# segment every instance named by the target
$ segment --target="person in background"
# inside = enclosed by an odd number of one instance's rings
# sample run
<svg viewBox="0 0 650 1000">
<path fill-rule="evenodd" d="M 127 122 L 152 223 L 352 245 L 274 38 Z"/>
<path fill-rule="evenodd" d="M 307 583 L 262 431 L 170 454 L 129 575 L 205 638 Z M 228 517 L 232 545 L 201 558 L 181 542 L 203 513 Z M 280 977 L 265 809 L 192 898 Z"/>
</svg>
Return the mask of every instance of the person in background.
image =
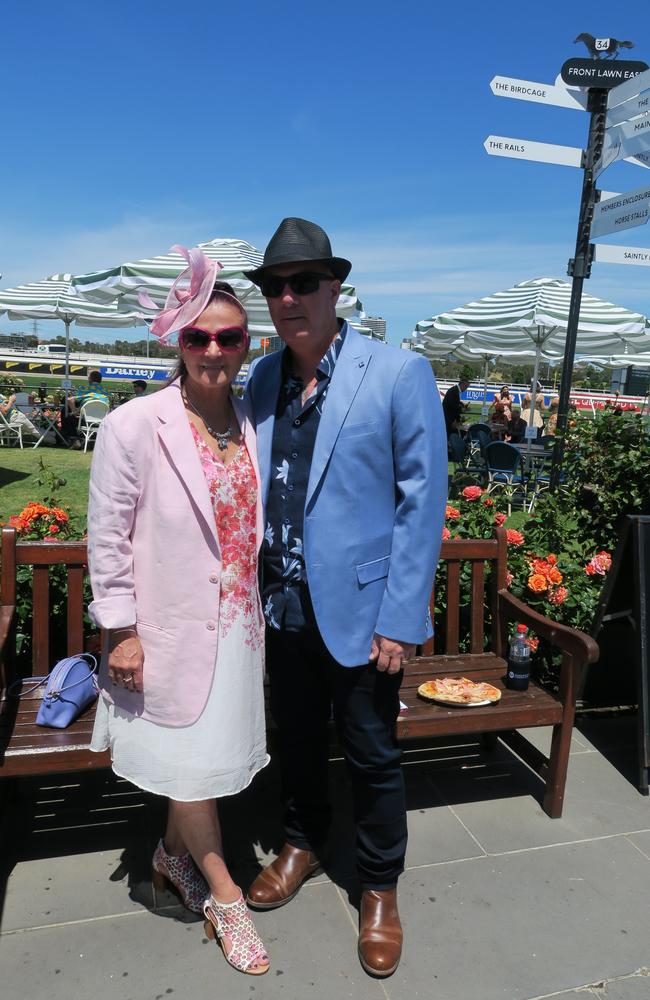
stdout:
<svg viewBox="0 0 650 1000">
<path fill-rule="evenodd" d="M 461 401 L 461 393 L 467 390 L 470 384 L 470 380 L 461 376 L 457 384 L 451 386 L 444 395 L 442 402 L 443 413 L 445 422 L 447 437 L 453 432 L 459 431 L 467 405 Z"/>
<path fill-rule="evenodd" d="M 525 439 L 526 421 L 522 418 L 519 406 L 513 405 L 511 409 L 511 417 L 507 424 L 507 429 L 504 440 L 511 443 L 520 443 Z"/>
<path fill-rule="evenodd" d="M 146 394 L 147 386 L 147 381 L 138 379 L 132 382 L 133 396 L 134 398 L 143 396 Z"/>
<path fill-rule="evenodd" d="M 12 393 L 9 397 L 0 396 L 0 413 L 2 413 L 9 424 L 14 428 L 21 427 L 23 435 L 38 438 L 39 432 L 27 415 L 16 408 L 16 395 Z"/>
<path fill-rule="evenodd" d="M 538 428 L 538 437 L 544 425 L 540 404 L 543 405 L 543 397 L 536 395 L 536 402 L 533 417 L 532 425 Z M 530 423 L 531 405 L 531 395 L 528 393 L 524 396 L 521 416 L 527 427 Z"/>
<path fill-rule="evenodd" d="M 558 395 L 551 399 L 549 406 L 549 412 L 546 427 L 546 435 L 554 435 L 556 434 L 559 406 L 560 400 Z"/>
<path fill-rule="evenodd" d="M 94 370 L 88 373 L 88 386 L 73 396 L 68 396 L 67 402 L 68 408 L 68 414 L 62 411 L 61 418 L 61 432 L 71 449 L 78 450 L 82 447 L 78 432 L 79 412 L 84 403 L 93 400 L 100 400 L 110 406 L 110 401 L 108 393 L 102 384 L 102 374 L 98 371 Z"/>
<path fill-rule="evenodd" d="M 77 413 L 83 404 L 91 400 L 100 400 L 110 404 L 109 394 L 102 384 L 102 376 L 99 371 L 93 370 L 88 374 L 88 386 L 76 395 L 68 400 L 69 404 L 73 406 Z"/>
<path fill-rule="evenodd" d="M 492 403 L 490 405 L 490 410 L 494 412 L 500 411 L 505 415 L 506 421 L 509 421 L 511 417 L 512 401 L 510 394 L 509 388 L 507 385 L 503 385 L 498 393 L 495 393 Z"/>
</svg>

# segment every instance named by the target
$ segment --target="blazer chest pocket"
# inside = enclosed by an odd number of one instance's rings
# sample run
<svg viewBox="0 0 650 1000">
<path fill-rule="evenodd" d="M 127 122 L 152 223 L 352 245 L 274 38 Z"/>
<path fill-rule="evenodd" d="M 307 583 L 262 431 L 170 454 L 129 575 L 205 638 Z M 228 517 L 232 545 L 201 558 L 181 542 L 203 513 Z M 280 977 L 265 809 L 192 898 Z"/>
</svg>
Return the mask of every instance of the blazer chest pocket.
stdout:
<svg viewBox="0 0 650 1000">
<path fill-rule="evenodd" d="M 358 582 L 361 586 L 388 576 L 390 561 L 390 555 L 357 565 L 356 569 Z"/>
<path fill-rule="evenodd" d="M 375 421 L 366 421 L 359 423 L 354 423 L 342 426 L 339 436 L 339 440 L 367 436 L 376 433 L 377 425 Z"/>
</svg>

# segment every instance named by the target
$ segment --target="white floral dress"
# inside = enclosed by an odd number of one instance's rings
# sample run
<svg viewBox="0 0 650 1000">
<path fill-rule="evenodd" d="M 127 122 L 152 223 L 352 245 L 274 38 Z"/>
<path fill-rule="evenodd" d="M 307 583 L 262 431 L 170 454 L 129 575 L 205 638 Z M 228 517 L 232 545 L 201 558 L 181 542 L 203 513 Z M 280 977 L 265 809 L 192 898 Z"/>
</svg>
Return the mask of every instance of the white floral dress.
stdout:
<svg viewBox="0 0 650 1000">
<path fill-rule="evenodd" d="M 212 500 L 222 556 L 218 651 L 211 690 L 203 713 L 193 725 L 180 728 L 162 726 L 116 708 L 100 696 L 91 747 L 94 751 L 110 748 L 114 771 L 142 789 L 183 802 L 231 795 L 245 788 L 269 759 L 266 748 L 263 689 L 264 628 L 257 583 L 256 514 L 256 479 L 249 455 L 243 444 L 234 459 L 227 466 L 216 457 L 192 425 L 192 430 Z"/>
</svg>

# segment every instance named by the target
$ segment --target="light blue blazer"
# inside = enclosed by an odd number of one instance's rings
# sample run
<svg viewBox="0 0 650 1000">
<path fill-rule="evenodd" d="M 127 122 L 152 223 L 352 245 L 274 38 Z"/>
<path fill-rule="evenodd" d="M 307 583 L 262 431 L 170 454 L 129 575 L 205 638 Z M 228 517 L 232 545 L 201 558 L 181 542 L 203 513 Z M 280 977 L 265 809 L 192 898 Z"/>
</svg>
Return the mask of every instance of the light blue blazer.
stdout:
<svg viewBox="0 0 650 1000">
<path fill-rule="evenodd" d="M 305 502 L 304 551 L 308 583 L 318 627 L 331 656 L 345 667 L 367 663 L 374 633 L 409 643 L 421 643 L 432 634 L 428 607 L 441 541 L 448 481 L 446 432 L 439 395 L 429 363 L 418 354 L 365 339 L 350 326 L 334 371 L 318 429 Z M 247 388 L 256 425 L 259 468 L 264 502 L 268 495 L 275 414 L 281 378 L 281 351 L 257 360 L 252 367 Z"/>
</svg>

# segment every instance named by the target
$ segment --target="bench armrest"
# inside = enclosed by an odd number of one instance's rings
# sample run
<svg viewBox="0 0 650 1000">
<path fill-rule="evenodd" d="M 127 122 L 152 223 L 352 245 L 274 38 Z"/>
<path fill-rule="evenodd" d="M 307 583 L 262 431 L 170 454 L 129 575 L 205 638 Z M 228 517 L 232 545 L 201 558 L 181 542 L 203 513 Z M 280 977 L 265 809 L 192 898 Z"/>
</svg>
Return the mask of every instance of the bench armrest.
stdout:
<svg viewBox="0 0 650 1000">
<path fill-rule="evenodd" d="M 0 608 L 0 657 L 2 654 L 12 622 L 15 610 L 14 606 L 2 605 Z"/>
<path fill-rule="evenodd" d="M 552 644 L 572 656 L 576 664 L 580 666 L 598 661 L 600 648 L 593 638 L 574 628 L 560 624 L 545 616 L 540 614 L 506 590 L 499 590 L 498 595 L 499 618 L 502 622 L 515 620 L 530 627 L 538 635 L 548 640 Z"/>
</svg>

